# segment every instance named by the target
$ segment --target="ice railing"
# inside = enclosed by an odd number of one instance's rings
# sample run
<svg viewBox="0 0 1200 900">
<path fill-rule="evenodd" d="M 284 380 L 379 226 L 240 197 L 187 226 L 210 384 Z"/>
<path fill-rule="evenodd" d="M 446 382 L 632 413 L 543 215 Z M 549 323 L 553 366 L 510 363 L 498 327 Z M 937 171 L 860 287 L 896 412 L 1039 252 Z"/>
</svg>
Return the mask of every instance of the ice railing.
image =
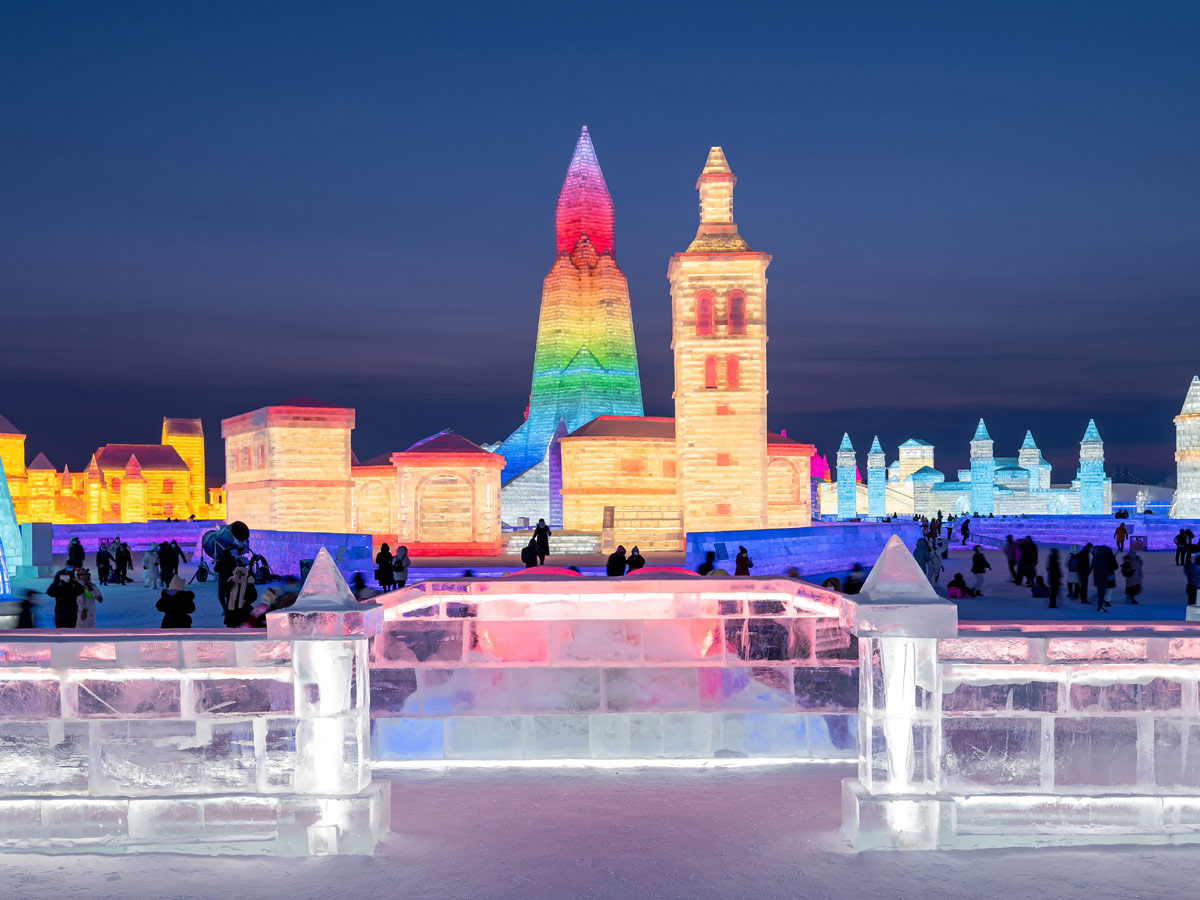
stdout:
<svg viewBox="0 0 1200 900">
<path fill-rule="evenodd" d="M 385 621 L 371 648 L 372 711 L 376 758 L 401 759 L 586 758 L 712 758 L 716 756 L 811 758 L 853 757 L 858 688 L 857 641 L 841 623 L 840 594 L 784 578 L 729 578 L 650 573 L 620 578 L 582 577 L 569 573 L 433 581 L 377 598 L 385 607 Z"/>
</svg>

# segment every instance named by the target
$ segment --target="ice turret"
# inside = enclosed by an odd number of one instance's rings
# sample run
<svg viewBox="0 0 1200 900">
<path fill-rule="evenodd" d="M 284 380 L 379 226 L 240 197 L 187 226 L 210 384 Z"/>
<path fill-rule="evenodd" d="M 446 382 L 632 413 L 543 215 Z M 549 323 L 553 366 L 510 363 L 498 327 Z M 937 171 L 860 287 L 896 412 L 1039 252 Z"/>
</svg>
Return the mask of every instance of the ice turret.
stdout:
<svg viewBox="0 0 1200 900">
<path fill-rule="evenodd" d="M 1171 518 L 1200 518 L 1200 375 L 1192 379 L 1179 415 L 1174 420 L 1176 431 L 1176 445 L 1177 485 L 1170 513 Z"/>
<path fill-rule="evenodd" d="M 1104 456 L 1103 443 L 1094 421 L 1090 419 L 1080 444 L 1079 486 L 1080 490 L 1080 514 L 1095 515 L 1105 514 L 1111 510 L 1111 502 L 1110 483 L 1104 471 Z"/>
<path fill-rule="evenodd" d="M 886 516 L 886 460 L 879 438 L 875 436 L 868 452 L 867 461 L 868 507 L 868 516 L 875 518 L 881 518 Z"/>
<path fill-rule="evenodd" d="M 837 453 L 837 481 L 838 517 L 841 521 L 856 518 L 857 509 L 856 454 L 847 432 L 843 437 Z"/>
<path fill-rule="evenodd" d="M 971 512 L 976 512 L 982 515 L 988 515 L 994 512 L 994 487 L 995 467 L 993 444 L 982 417 L 970 443 L 971 473 L 971 483 L 970 496 Z"/>
</svg>

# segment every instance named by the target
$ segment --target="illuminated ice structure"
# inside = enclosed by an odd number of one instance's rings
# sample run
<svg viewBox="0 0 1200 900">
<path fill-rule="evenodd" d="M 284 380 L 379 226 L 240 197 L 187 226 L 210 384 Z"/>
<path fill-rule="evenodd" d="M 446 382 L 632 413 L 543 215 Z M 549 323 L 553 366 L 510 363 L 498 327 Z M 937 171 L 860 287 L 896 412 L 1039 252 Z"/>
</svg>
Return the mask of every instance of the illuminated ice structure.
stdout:
<svg viewBox="0 0 1200 900">
<path fill-rule="evenodd" d="M 853 468 L 848 478 L 842 478 L 842 457 L 850 441 L 846 435 L 839 451 L 838 482 L 819 485 L 822 514 L 844 520 L 863 515 L 921 515 L 933 518 L 936 514 L 1025 515 L 1110 515 L 1112 508 L 1111 480 L 1105 475 L 1103 444 L 1094 421 L 1090 419 L 1080 444 L 1079 470 L 1071 485 L 1051 485 L 1051 466 L 1044 458 L 1028 430 L 1015 457 L 995 457 L 993 441 L 982 418 L 970 441 L 970 468 L 958 470 L 956 481 L 947 481 L 945 475 L 934 467 L 934 446 L 920 439 L 909 439 L 900 445 L 897 459 L 885 469 L 886 485 L 880 477 L 885 457 L 876 439 L 868 456 L 868 485 L 857 484 Z M 851 450 L 845 456 L 852 461 Z"/>
<path fill-rule="evenodd" d="M 1176 431 L 1176 452 L 1175 457 L 1177 468 L 1176 490 L 1170 512 L 1170 518 L 1200 518 L 1200 375 L 1192 378 L 1181 412 L 1174 420 Z"/>
<path fill-rule="evenodd" d="M 23 542 L 21 532 L 16 519 L 13 500 L 5 477 L 3 460 L 0 460 L 0 597 L 6 597 L 10 591 L 10 580 L 13 571 L 21 563 Z"/>
<path fill-rule="evenodd" d="M 543 569 L 544 574 L 426 583 L 386 596 L 385 626 L 372 647 L 373 742 L 376 759 L 419 761 L 577 760 L 852 759 L 856 757 L 857 647 L 839 623 L 839 595 L 791 580 L 702 577 L 679 570 L 647 570 L 621 579 L 583 578 L 565 570 Z"/>
<path fill-rule="evenodd" d="M 556 207 L 556 259 L 544 282 L 527 419 L 497 450 L 505 458 L 502 495 L 502 521 L 511 525 L 542 518 L 559 527 L 562 520 L 558 467 L 551 450 L 554 438 L 576 429 L 600 415 L 641 416 L 643 412 L 640 382 L 627 282 L 615 260 L 613 205 L 587 129 L 583 127 L 567 171 Z"/>
<path fill-rule="evenodd" d="M 295 606 L 269 614 L 267 631 L 143 631 L 6 632 L 0 638 L 0 850 L 127 853 L 145 851 L 222 854 L 370 854 L 389 826 L 390 781 L 372 781 L 369 753 L 369 697 L 368 640 L 381 623 L 382 608 L 354 600 L 327 551 L 320 552 Z"/>
</svg>

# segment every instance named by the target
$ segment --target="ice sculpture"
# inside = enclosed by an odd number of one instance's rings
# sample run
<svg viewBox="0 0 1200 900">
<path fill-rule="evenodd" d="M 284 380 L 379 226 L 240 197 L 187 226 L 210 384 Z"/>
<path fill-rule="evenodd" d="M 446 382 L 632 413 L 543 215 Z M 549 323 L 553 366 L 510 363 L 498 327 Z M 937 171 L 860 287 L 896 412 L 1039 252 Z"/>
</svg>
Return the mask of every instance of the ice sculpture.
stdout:
<svg viewBox="0 0 1200 900">
<path fill-rule="evenodd" d="M 600 415 L 643 415 L 642 398 L 627 283 L 614 257 L 613 205 L 585 124 L 581 132 L 560 193 L 556 211 L 556 260 L 544 282 L 527 419 L 497 450 L 504 458 L 502 501 L 504 521 L 514 525 L 519 518 L 546 518 L 553 525 L 562 525 L 551 516 L 549 446 L 561 421 L 569 433 Z"/>
<path fill-rule="evenodd" d="M 1093 420 L 1089 420 L 1087 428 L 1081 442 L 1079 475 L 1080 491 L 1080 514 L 1100 515 L 1106 513 L 1106 507 L 1111 508 L 1111 483 L 1105 475 L 1103 443 Z"/>
<path fill-rule="evenodd" d="M 1171 518 L 1200 518 L 1200 376 L 1194 376 L 1191 382 L 1180 413 L 1174 420 L 1176 431 L 1176 445 L 1177 485 L 1170 513 Z"/>
<path fill-rule="evenodd" d="M 16 519 L 14 506 L 4 469 L 3 462 L 0 460 L 0 597 L 7 596 L 10 590 L 10 579 L 12 572 L 21 561 L 23 548 L 21 532 Z"/>
<path fill-rule="evenodd" d="M 841 442 L 836 457 L 837 477 L 836 487 L 838 504 L 837 517 L 841 520 L 854 519 L 857 515 L 857 499 L 856 460 L 854 449 L 847 432 Z"/>
<path fill-rule="evenodd" d="M 868 516 L 875 518 L 882 518 L 886 516 L 886 492 L 887 488 L 886 461 L 878 436 L 874 436 L 873 440 L 867 456 L 868 494 Z"/>
<path fill-rule="evenodd" d="M 994 494 L 995 464 L 993 452 L 993 442 L 988 433 L 983 419 L 981 418 L 970 444 L 970 508 L 963 511 L 984 516 L 994 513 Z"/>
</svg>

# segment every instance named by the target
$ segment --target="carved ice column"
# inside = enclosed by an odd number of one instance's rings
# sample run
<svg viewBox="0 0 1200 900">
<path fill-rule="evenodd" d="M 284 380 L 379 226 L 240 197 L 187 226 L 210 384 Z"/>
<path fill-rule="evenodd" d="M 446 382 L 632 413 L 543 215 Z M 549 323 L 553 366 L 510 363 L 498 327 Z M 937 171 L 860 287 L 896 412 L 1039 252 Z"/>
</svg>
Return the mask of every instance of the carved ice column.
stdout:
<svg viewBox="0 0 1200 900">
<path fill-rule="evenodd" d="M 859 732 L 860 754 L 859 777 L 843 782 L 843 828 L 858 849 L 931 849 L 938 846 L 941 829 L 951 826 L 952 805 L 937 797 L 939 761 L 941 752 L 940 691 L 937 658 L 937 638 L 957 636 L 957 607 L 937 595 L 898 536 L 890 538 L 858 596 L 847 599 L 845 623 L 859 639 L 860 681 Z"/>
<path fill-rule="evenodd" d="M 372 781 L 369 745 L 370 721 L 368 646 L 370 637 L 381 629 L 383 609 L 379 604 L 357 602 L 327 550 L 321 548 L 295 605 L 267 614 L 268 637 L 291 642 L 296 723 L 295 793 L 316 797 L 321 813 L 308 827 L 309 850 L 315 854 L 371 852 L 378 837 L 387 831 L 390 812 L 388 781 Z"/>
</svg>

